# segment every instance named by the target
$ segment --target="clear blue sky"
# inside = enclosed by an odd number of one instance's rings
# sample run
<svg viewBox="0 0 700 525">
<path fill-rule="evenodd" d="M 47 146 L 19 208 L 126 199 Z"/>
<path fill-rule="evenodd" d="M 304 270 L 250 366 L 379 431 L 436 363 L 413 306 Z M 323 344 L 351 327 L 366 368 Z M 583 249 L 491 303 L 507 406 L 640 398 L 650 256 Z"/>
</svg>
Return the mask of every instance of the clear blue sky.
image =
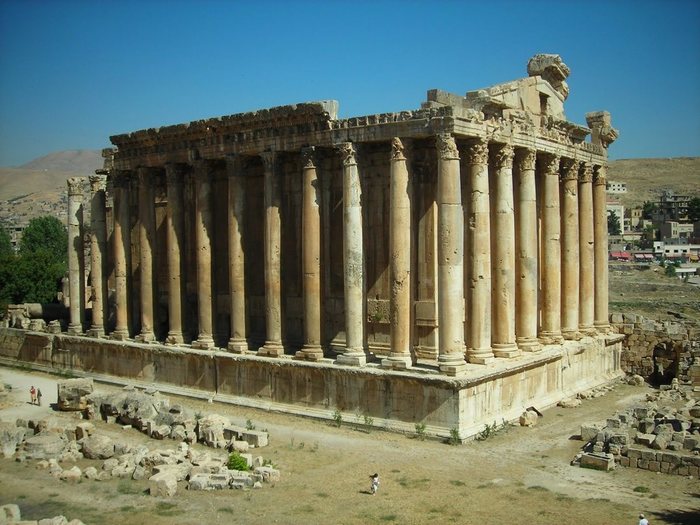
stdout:
<svg viewBox="0 0 700 525">
<path fill-rule="evenodd" d="M 551 1 L 535 0 L 506 2 L 410 1 L 243 2 L 203 1 L 0 1 L 0 166 L 16 166 L 54 150 L 106 148 L 111 134 L 323 98 L 340 100 L 340 117 L 418 108 L 430 87 L 460 93 L 525 76 L 527 59 L 537 52 L 559 53 L 572 71 L 566 111 L 568 119 L 585 125 L 585 112 L 607 109 L 622 135 L 610 149 L 610 158 L 700 156 L 700 1 Z"/>
</svg>

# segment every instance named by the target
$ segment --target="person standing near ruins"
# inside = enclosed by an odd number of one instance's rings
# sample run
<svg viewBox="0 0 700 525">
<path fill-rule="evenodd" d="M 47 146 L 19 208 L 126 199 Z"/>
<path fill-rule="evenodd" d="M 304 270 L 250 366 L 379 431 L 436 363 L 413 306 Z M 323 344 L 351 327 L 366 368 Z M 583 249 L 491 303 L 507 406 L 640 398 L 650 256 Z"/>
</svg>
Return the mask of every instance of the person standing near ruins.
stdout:
<svg viewBox="0 0 700 525">
<path fill-rule="evenodd" d="M 644 514 L 643 513 L 639 515 L 639 521 L 638 525 L 649 525 L 649 521 L 646 519 Z"/>
<path fill-rule="evenodd" d="M 36 395 L 37 396 L 35 387 L 32 385 L 30 389 L 30 394 L 31 404 L 36 404 L 37 399 Z"/>
<path fill-rule="evenodd" d="M 40 388 L 37 389 L 36 397 L 38 406 L 41 406 L 41 402 L 42 394 Z"/>
<path fill-rule="evenodd" d="M 371 476 L 370 475 L 371 480 L 371 484 L 370 491 L 372 495 L 376 495 L 378 489 L 379 483 L 379 478 L 378 473 L 376 473 Z"/>
</svg>

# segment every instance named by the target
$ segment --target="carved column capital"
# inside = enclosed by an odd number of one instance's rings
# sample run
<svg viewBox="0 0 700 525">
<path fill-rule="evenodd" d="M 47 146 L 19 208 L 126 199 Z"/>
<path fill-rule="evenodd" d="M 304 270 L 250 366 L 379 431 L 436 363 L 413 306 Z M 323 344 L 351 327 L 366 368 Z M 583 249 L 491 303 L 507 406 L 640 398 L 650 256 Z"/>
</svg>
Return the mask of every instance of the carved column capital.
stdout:
<svg viewBox="0 0 700 525">
<path fill-rule="evenodd" d="M 519 171 L 535 170 L 536 160 L 536 152 L 534 149 L 524 148 L 518 148 L 516 151 L 515 158 Z"/>
<path fill-rule="evenodd" d="M 270 171 L 274 170 L 276 160 L 277 156 L 275 151 L 266 151 L 259 153 L 259 155 L 262 161 L 265 171 Z"/>
<path fill-rule="evenodd" d="M 485 141 L 480 139 L 480 140 L 470 143 L 467 149 L 467 155 L 466 159 L 467 163 L 472 165 L 481 164 L 488 164 L 488 143 Z"/>
<path fill-rule="evenodd" d="M 310 147 L 305 147 L 301 149 L 301 153 L 302 165 L 303 169 L 316 169 L 316 148 L 312 146 Z"/>
<path fill-rule="evenodd" d="M 494 144 L 494 148 L 492 149 L 491 154 L 494 166 L 498 169 L 507 168 L 513 168 L 514 150 L 513 145 L 505 144 Z"/>
<path fill-rule="evenodd" d="M 595 186 L 601 185 L 605 186 L 607 182 L 606 177 L 606 172 L 604 167 L 599 165 L 593 166 L 593 182 Z"/>
<path fill-rule="evenodd" d="M 545 175 L 554 175 L 558 176 L 560 164 L 560 156 L 554 154 L 548 153 L 542 153 L 540 157 L 542 161 L 543 168 Z"/>
<path fill-rule="evenodd" d="M 84 181 L 84 177 L 71 177 L 67 180 L 68 188 L 68 196 L 82 196 L 84 193 L 84 186 L 83 188 Z"/>
<path fill-rule="evenodd" d="M 459 152 L 454 137 L 448 133 L 440 133 L 436 135 L 436 146 L 441 160 L 459 160 Z"/>
<path fill-rule="evenodd" d="M 560 173 L 562 182 L 563 181 L 577 180 L 578 176 L 578 163 L 572 159 L 568 158 L 561 158 L 561 169 Z"/>
<path fill-rule="evenodd" d="M 391 153 L 391 161 L 397 161 L 406 160 L 407 151 L 409 144 L 405 141 L 398 137 L 393 137 L 391 143 L 392 150 Z"/>
<path fill-rule="evenodd" d="M 356 150 L 352 142 L 345 142 L 339 144 L 336 146 L 341 155 L 343 164 L 344 166 L 348 166 L 357 165 L 356 154 Z"/>
<path fill-rule="evenodd" d="M 106 175 L 89 175 L 89 179 L 91 191 L 92 193 L 96 193 L 100 191 L 104 191 L 106 188 Z"/>
<path fill-rule="evenodd" d="M 592 181 L 593 170 L 591 164 L 586 162 L 581 162 L 579 166 L 579 183 L 591 183 Z"/>
</svg>

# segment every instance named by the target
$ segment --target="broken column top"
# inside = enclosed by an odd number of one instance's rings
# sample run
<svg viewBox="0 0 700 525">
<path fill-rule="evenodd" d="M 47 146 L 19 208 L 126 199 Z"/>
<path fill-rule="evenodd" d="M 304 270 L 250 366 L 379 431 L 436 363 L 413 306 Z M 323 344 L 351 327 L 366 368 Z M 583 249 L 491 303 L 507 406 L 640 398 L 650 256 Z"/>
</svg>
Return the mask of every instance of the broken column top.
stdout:
<svg viewBox="0 0 700 525">
<path fill-rule="evenodd" d="M 562 95 L 565 99 L 568 97 L 569 89 L 565 81 L 568 77 L 570 73 L 569 67 L 564 63 L 559 55 L 555 54 L 536 54 L 528 61 L 527 70 L 529 76 L 539 76 L 551 84 L 554 89 Z"/>
</svg>

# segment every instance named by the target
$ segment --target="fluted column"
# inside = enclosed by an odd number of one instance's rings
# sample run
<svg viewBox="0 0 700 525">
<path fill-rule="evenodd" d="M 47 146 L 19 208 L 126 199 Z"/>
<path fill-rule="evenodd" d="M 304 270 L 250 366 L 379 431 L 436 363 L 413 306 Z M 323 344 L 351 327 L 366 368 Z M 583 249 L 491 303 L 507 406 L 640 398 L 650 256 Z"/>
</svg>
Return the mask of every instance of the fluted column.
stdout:
<svg viewBox="0 0 700 525">
<path fill-rule="evenodd" d="M 261 153 L 264 169 L 264 195 L 265 217 L 264 261 L 265 301 L 266 327 L 266 340 L 264 346 L 258 350 L 258 354 L 274 357 L 285 354 L 282 342 L 282 311 L 281 288 L 281 268 L 280 264 L 281 246 L 280 187 L 279 175 L 277 171 L 277 160 L 276 153 L 271 151 Z"/>
<path fill-rule="evenodd" d="M 541 277 L 540 281 L 541 299 L 541 318 L 540 337 L 543 343 L 550 344 L 561 341 L 561 263 L 559 169 L 560 157 L 556 155 L 545 153 L 542 158 L 541 178 L 542 182 L 541 227 Z"/>
<path fill-rule="evenodd" d="M 128 303 L 127 258 L 130 251 L 130 244 L 129 183 L 129 171 L 117 171 L 113 173 L 114 207 L 114 218 L 113 239 L 115 286 L 115 328 L 110 337 L 116 340 L 124 340 L 129 338 L 128 313 Z"/>
<path fill-rule="evenodd" d="M 245 256 L 243 244 L 244 221 L 246 200 L 245 187 L 245 179 L 242 169 L 242 159 L 238 156 L 228 156 L 227 161 L 228 183 L 228 220 L 229 254 L 230 308 L 230 337 L 227 348 L 232 352 L 241 353 L 248 350 L 246 324 L 245 275 Z"/>
<path fill-rule="evenodd" d="M 69 293 L 70 298 L 69 309 L 70 319 L 69 317 L 68 334 L 83 334 L 83 276 L 82 267 L 83 249 L 82 234 L 83 202 L 83 178 L 71 176 L 68 180 L 68 222 L 67 226 L 68 240 L 68 259 Z"/>
<path fill-rule="evenodd" d="M 592 185 L 592 168 L 590 163 L 581 163 L 579 171 L 579 251 L 580 273 L 579 310 L 579 328 L 582 333 L 590 334 L 594 329 L 594 259 L 595 255 L 594 248 L 594 231 Z"/>
<path fill-rule="evenodd" d="M 595 275 L 594 324 L 595 328 L 602 332 L 606 332 L 609 328 L 608 309 L 608 241 L 606 195 L 606 177 L 605 166 L 594 166 L 593 181 L 594 237 L 594 260 Z"/>
<path fill-rule="evenodd" d="M 485 364 L 494 360 L 491 342 L 491 233 L 488 161 L 488 146 L 485 141 L 479 140 L 469 145 L 467 163 L 469 167 L 470 193 L 469 214 L 469 244 L 467 253 L 470 260 L 467 287 L 470 317 L 467 321 L 467 358 L 470 363 Z"/>
<path fill-rule="evenodd" d="M 321 189 L 319 183 L 315 162 L 315 147 L 303 148 L 301 152 L 302 163 L 302 251 L 303 293 L 304 315 L 304 344 L 302 350 L 298 351 L 295 357 L 299 359 L 319 360 L 323 358 L 323 350 L 321 346 L 321 274 L 320 261 L 321 239 L 320 202 Z"/>
<path fill-rule="evenodd" d="M 514 150 L 511 145 L 493 144 L 491 157 L 493 173 L 493 222 L 492 251 L 493 255 L 492 266 L 492 342 L 493 352 L 496 357 L 511 358 L 520 354 L 516 344 L 515 321 L 515 236 L 513 182 L 513 166 Z"/>
<path fill-rule="evenodd" d="M 141 342 L 151 342 L 155 341 L 154 328 L 154 288 L 153 271 L 154 267 L 153 254 L 153 245 L 155 233 L 155 217 L 154 200 L 152 180 L 153 169 L 141 167 L 138 171 L 139 191 L 138 195 L 139 207 L 139 220 L 138 224 L 139 240 L 140 278 L 141 324 L 141 332 L 135 339 Z"/>
<path fill-rule="evenodd" d="M 568 159 L 562 159 L 561 182 L 561 226 L 562 230 L 561 251 L 562 276 L 561 315 L 561 326 L 562 334 L 565 339 L 577 339 L 582 335 L 578 332 L 579 320 L 579 238 L 578 183 L 578 162 Z"/>
<path fill-rule="evenodd" d="M 198 338 L 191 343 L 193 348 L 208 349 L 214 347 L 213 332 L 212 301 L 212 262 L 211 239 L 213 224 L 211 183 L 214 166 L 211 161 L 201 160 L 195 163 L 196 202 L 195 223 L 195 230 L 197 281 L 198 318 Z"/>
<path fill-rule="evenodd" d="M 464 230 L 461 198 L 460 157 L 454 138 L 449 134 L 439 134 L 435 137 L 438 156 L 438 186 L 437 193 L 438 215 L 438 323 L 439 329 L 438 364 L 441 371 L 448 375 L 458 375 L 466 370 L 464 335 L 464 300 L 463 247 Z"/>
<path fill-rule="evenodd" d="M 106 280 L 104 274 L 104 269 L 106 242 L 106 220 L 105 211 L 106 197 L 105 193 L 106 179 L 105 175 L 93 175 L 89 177 L 91 192 L 91 230 L 90 234 L 91 252 L 91 291 L 92 313 L 92 323 L 88 333 L 91 337 L 103 337 L 105 333 L 104 326 L 105 300 L 107 296 L 106 289 Z"/>
<path fill-rule="evenodd" d="M 520 349 L 524 351 L 535 351 L 541 349 L 537 336 L 538 320 L 538 249 L 536 187 L 535 174 L 536 152 L 531 149 L 517 149 L 516 154 L 517 183 L 516 232 L 516 340 Z"/>
<path fill-rule="evenodd" d="M 343 161 L 343 246 L 345 322 L 346 348 L 344 352 L 338 355 L 336 362 L 340 364 L 359 366 L 366 364 L 366 357 L 364 349 L 364 268 L 362 218 L 361 195 L 361 186 L 356 157 L 356 151 L 353 143 L 347 142 L 338 145 Z"/>
<path fill-rule="evenodd" d="M 388 356 L 382 360 L 382 367 L 404 369 L 412 366 L 411 347 L 411 196 L 407 161 L 404 152 L 405 147 L 401 139 L 394 137 L 392 141 L 392 150 L 390 162 L 390 317 L 390 332 L 391 350 Z"/>
<path fill-rule="evenodd" d="M 166 168 L 167 188 L 166 235 L 167 249 L 168 286 L 168 303 L 169 329 L 166 339 L 166 344 L 179 345 L 183 343 L 183 335 L 182 324 L 183 320 L 182 297 L 182 263 L 184 244 L 184 223 L 183 186 L 186 166 L 182 164 L 167 163 Z"/>
</svg>

